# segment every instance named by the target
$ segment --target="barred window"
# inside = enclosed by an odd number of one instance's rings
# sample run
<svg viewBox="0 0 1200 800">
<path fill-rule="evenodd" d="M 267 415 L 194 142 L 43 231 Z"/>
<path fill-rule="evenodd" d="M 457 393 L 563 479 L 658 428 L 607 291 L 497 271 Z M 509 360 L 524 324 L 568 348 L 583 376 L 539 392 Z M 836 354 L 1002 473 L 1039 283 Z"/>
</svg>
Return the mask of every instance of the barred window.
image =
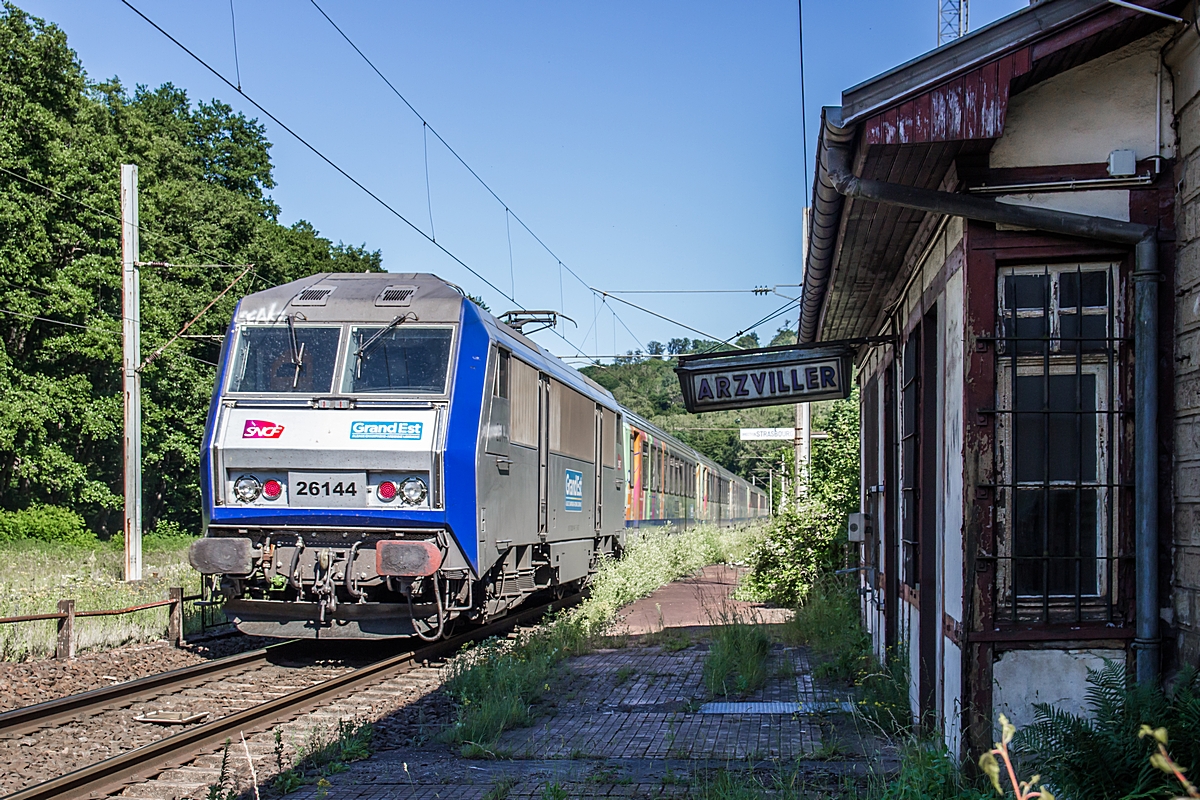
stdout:
<svg viewBox="0 0 1200 800">
<path fill-rule="evenodd" d="M 1007 268 L 998 280 L 997 415 L 997 512 L 1001 566 L 998 588 L 1002 615 L 1012 621 L 1072 622 L 1112 619 L 1115 576 L 1115 521 L 1119 488 L 1117 468 L 1118 398 L 1118 322 L 1115 266 L 1106 264 Z"/>
</svg>

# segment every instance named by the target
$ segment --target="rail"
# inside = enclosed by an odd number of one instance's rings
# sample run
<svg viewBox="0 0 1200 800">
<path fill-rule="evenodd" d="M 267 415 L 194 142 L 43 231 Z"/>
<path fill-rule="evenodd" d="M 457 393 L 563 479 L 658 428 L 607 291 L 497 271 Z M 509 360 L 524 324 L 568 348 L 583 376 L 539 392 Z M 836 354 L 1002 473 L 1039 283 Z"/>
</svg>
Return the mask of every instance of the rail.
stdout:
<svg viewBox="0 0 1200 800">
<path fill-rule="evenodd" d="M 58 620 L 58 636 L 55 653 L 55 659 L 70 659 L 75 657 L 75 618 L 117 616 L 162 607 L 169 607 L 168 620 L 168 640 L 177 647 L 183 645 L 183 626 L 182 611 L 183 603 L 203 600 L 202 594 L 184 596 L 182 587 L 173 587 L 168 590 L 168 599 L 119 609 L 105 610 L 76 610 L 74 599 L 59 600 L 57 612 L 41 613 L 0 618 L 0 624 L 11 624 L 41 621 Z"/>
<path fill-rule="evenodd" d="M 218 747 L 227 738 L 242 730 L 261 728 L 353 691 L 370 687 L 391 676 L 414 668 L 422 663 L 451 655 L 465 644 L 503 633 L 536 620 L 545 614 L 577 604 L 584 595 L 576 594 L 548 604 L 520 611 L 489 624 L 415 650 L 394 655 L 342 675 L 205 723 L 51 780 L 8 795 L 4 800 L 55 800 L 93 798 L 119 791 L 128 784 L 140 782 L 188 761 L 207 749 Z"/>
</svg>

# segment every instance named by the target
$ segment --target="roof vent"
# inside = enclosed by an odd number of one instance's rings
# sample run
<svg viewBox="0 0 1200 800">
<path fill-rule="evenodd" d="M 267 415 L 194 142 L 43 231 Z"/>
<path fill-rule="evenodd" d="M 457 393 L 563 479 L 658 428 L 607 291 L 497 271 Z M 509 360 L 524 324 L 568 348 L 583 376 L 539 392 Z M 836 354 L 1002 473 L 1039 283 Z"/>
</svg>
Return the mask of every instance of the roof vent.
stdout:
<svg viewBox="0 0 1200 800">
<path fill-rule="evenodd" d="M 325 306 L 329 295 L 333 292 L 335 287 L 311 287 L 303 289 L 291 302 L 292 306 Z"/>
<path fill-rule="evenodd" d="M 417 290 L 417 286 L 410 286 L 395 285 L 388 286 L 376 297 L 375 304 L 378 307 L 408 307 L 412 297 Z"/>
</svg>

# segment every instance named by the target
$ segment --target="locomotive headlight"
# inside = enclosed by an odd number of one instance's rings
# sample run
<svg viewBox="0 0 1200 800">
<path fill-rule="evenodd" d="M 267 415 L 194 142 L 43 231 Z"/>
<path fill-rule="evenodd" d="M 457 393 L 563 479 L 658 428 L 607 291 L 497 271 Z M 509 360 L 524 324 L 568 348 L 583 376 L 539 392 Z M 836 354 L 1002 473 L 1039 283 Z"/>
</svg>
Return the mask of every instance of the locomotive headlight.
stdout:
<svg viewBox="0 0 1200 800">
<path fill-rule="evenodd" d="M 399 488 L 402 501 L 407 505 L 418 505 L 424 502 L 427 495 L 427 488 L 425 482 L 416 477 L 409 477 L 400 484 Z"/>
<path fill-rule="evenodd" d="M 242 475 L 236 479 L 233 485 L 234 494 L 239 501 L 245 503 L 249 503 L 255 501 L 262 494 L 262 486 L 258 479 L 251 475 Z"/>
</svg>

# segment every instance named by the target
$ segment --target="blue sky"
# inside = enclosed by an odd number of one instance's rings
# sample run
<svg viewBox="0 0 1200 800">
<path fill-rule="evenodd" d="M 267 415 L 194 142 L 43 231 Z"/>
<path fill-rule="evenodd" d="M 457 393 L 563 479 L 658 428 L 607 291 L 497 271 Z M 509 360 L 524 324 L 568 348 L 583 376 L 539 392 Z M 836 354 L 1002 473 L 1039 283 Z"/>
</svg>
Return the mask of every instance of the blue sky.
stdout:
<svg viewBox="0 0 1200 800">
<path fill-rule="evenodd" d="M 561 309 L 578 323 L 561 328 L 571 344 L 547 332 L 534 337 L 559 355 L 624 353 L 647 342 L 697 334 L 616 302 L 599 303 L 582 283 L 605 290 L 752 289 L 757 285 L 796 284 L 800 276 L 801 217 L 805 199 L 796 2 L 765 0 L 750 2 L 405 2 L 317 0 L 437 131 L 584 283 L 561 269 L 543 248 L 501 206 L 434 138 L 428 135 L 429 195 L 422 125 L 306 0 L 234 0 L 242 89 L 428 233 L 431 213 L 437 241 L 526 308 Z M 455 263 L 267 120 L 283 221 L 308 220 L 330 239 L 381 249 L 388 270 L 433 272 L 483 297 L 498 314 L 513 303 Z M 804 16 L 809 172 L 821 105 L 838 104 L 842 90 L 933 48 L 938 0 L 806 0 Z M 116 0 L 17 0 L 25 10 L 61 25 L 92 78 L 119 77 L 126 85 L 174 83 L 196 99 L 218 98 L 255 117 L 259 112 Z M 236 81 L 229 0 L 130 0 L 222 73 Z M 734 334 L 787 302 L 776 295 L 738 294 L 626 294 L 624 298 L 721 339 Z M 973 0 L 972 30 L 1027 5 L 1025 0 Z M 793 312 L 758 329 L 765 343 L 782 322 L 796 323 Z"/>
</svg>

